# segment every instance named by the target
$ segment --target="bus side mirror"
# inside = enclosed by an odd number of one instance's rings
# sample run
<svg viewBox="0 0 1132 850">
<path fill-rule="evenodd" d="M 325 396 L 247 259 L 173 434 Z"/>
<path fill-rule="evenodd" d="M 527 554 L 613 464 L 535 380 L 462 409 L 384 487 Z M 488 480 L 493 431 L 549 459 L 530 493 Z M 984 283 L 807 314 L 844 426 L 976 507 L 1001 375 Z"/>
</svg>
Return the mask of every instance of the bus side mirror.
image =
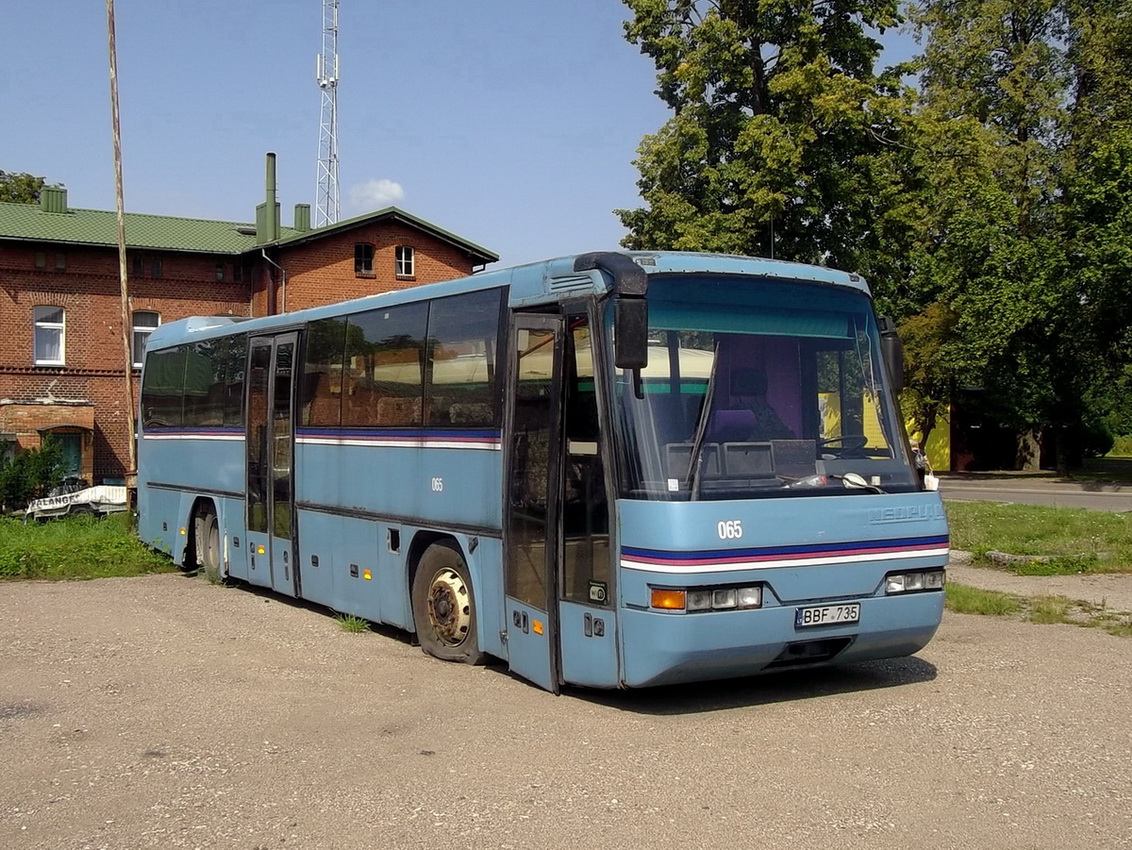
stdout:
<svg viewBox="0 0 1132 850">
<path fill-rule="evenodd" d="M 648 360 L 648 304 L 646 298 L 619 296 L 614 300 L 614 348 L 615 364 L 617 368 L 633 370 L 646 368 Z"/>
<path fill-rule="evenodd" d="M 904 377 L 903 344 L 896 330 L 895 322 L 891 318 L 879 316 L 878 321 L 882 354 L 894 391 L 898 393 L 904 389 L 905 384 Z"/>
</svg>

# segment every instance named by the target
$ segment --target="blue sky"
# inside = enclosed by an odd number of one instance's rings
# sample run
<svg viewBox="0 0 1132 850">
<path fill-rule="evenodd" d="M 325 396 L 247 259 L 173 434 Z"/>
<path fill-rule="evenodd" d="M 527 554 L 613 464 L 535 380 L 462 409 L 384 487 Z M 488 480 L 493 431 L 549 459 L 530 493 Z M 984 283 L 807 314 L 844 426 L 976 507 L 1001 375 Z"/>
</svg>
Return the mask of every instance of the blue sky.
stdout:
<svg viewBox="0 0 1132 850">
<path fill-rule="evenodd" d="M 341 80 L 338 90 L 341 218 L 392 204 L 500 254 L 503 265 L 616 246 L 624 232 L 612 209 L 639 206 L 634 155 L 642 136 L 657 130 L 670 115 L 654 94 L 655 68 L 621 33 L 628 9 L 615 0 L 340 0 L 339 41 Z M 264 194 L 264 153 L 277 152 L 279 196 L 286 225 L 296 202 L 315 204 L 321 95 L 315 79 L 315 58 L 321 48 L 322 0 L 115 0 L 126 209 L 133 212 L 251 222 Z M 0 0 L 5 33 L 0 99 L 6 129 L 0 134 L 0 170 L 34 173 L 66 186 L 71 207 L 115 208 L 105 8 L 103 0 Z"/>
</svg>

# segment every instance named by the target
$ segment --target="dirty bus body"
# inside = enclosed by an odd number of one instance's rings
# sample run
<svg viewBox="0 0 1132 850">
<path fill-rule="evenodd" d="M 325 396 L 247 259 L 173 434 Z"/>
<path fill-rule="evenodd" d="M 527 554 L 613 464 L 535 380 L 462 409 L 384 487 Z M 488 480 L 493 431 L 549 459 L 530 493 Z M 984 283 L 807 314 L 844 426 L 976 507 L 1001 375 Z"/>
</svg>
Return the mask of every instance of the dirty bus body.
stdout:
<svg viewBox="0 0 1132 850">
<path fill-rule="evenodd" d="M 473 663 L 494 655 L 520 675 L 553 692 L 562 686 L 629 687 L 749 675 L 769 670 L 909 655 L 929 642 L 941 619 L 949 537 L 938 493 L 921 490 L 893 396 L 894 339 L 878 327 L 866 286 L 851 274 L 797 264 L 715 255 L 611 252 L 564 258 L 280 316 L 245 320 L 195 318 L 159 327 L 148 340 L 139 423 L 139 534 L 179 562 L 413 632 L 428 654 Z"/>
</svg>

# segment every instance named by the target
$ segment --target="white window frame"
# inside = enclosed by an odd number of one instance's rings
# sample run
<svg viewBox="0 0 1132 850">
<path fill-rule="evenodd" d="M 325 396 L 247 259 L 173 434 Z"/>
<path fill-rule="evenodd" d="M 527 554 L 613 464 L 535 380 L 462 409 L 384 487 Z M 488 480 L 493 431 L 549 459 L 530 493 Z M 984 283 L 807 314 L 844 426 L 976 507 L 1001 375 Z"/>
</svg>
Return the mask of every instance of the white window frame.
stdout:
<svg viewBox="0 0 1132 850">
<path fill-rule="evenodd" d="M 415 277 L 415 252 L 413 246 L 403 245 L 398 245 L 396 248 L 396 265 L 395 269 L 397 278 L 411 278 Z"/>
<path fill-rule="evenodd" d="M 34 325 L 33 342 L 33 361 L 35 366 L 65 366 L 65 344 L 66 312 L 65 308 L 51 305 L 38 305 L 33 308 L 33 321 Z M 39 354 L 41 349 L 41 339 L 47 339 L 52 337 L 57 338 L 59 355 L 57 359 L 40 358 Z M 62 322 L 48 321 L 45 317 L 58 311 L 62 316 Z"/>
<path fill-rule="evenodd" d="M 159 312 L 150 310 L 136 310 L 131 314 L 132 324 L 131 349 L 132 368 L 139 369 L 143 366 L 145 343 L 149 336 L 161 323 L 161 316 Z M 150 325 L 139 325 L 138 316 L 143 315 L 152 316 L 156 324 Z M 139 334 L 145 334 L 140 340 L 141 344 L 139 349 Z"/>
</svg>

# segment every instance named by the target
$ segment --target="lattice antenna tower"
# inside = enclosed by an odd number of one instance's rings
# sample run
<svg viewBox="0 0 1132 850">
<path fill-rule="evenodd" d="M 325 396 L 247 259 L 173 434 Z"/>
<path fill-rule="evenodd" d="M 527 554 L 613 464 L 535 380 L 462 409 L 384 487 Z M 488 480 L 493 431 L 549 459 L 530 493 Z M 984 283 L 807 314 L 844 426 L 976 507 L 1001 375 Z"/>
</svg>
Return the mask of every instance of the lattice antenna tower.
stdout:
<svg viewBox="0 0 1132 850">
<path fill-rule="evenodd" d="M 339 0 L 323 0 L 322 49 L 317 58 L 316 79 L 322 92 L 319 149 L 318 157 L 315 226 L 319 227 L 336 223 L 339 217 L 339 161 L 337 137 L 337 88 L 339 77 L 339 60 L 337 51 L 338 17 Z"/>
</svg>

